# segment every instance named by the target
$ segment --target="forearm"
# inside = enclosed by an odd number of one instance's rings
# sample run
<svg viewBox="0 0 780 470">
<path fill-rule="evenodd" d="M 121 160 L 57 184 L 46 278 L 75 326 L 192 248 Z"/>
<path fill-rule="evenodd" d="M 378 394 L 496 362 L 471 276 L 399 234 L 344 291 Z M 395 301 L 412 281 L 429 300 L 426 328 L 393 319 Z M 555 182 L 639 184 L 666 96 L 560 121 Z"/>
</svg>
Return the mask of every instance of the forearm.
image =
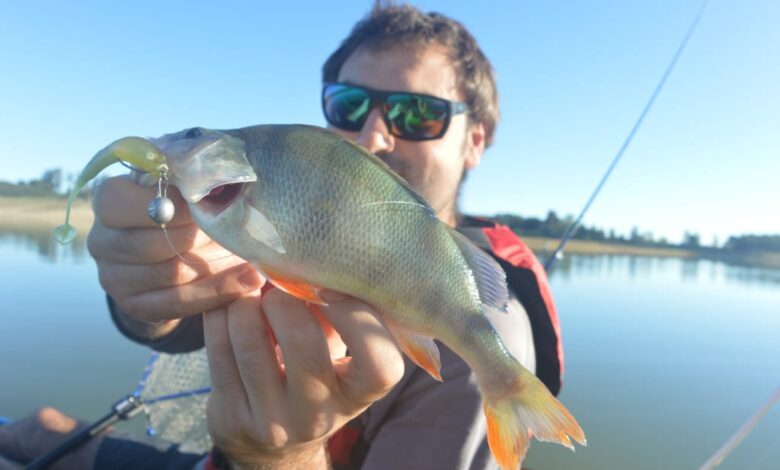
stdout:
<svg viewBox="0 0 780 470">
<path fill-rule="evenodd" d="M 125 314 L 118 309 L 113 310 L 115 321 L 122 330 L 128 333 L 132 337 L 144 342 L 149 341 L 155 341 L 171 333 L 179 324 L 179 320 L 169 320 L 161 322 L 148 322 L 137 320 Z"/>
</svg>

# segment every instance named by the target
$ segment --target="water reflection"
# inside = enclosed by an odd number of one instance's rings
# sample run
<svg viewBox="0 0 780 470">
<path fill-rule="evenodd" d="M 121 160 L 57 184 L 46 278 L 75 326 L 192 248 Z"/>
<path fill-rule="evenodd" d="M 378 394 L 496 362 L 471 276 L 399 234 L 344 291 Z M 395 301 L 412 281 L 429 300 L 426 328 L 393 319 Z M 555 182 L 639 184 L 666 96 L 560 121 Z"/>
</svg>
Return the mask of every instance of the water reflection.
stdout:
<svg viewBox="0 0 780 470">
<path fill-rule="evenodd" d="M 683 259 L 681 262 L 681 278 L 683 281 L 694 282 L 697 280 L 699 273 L 699 267 L 702 261 L 695 259 Z"/>
<path fill-rule="evenodd" d="M 725 277 L 727 281 L 738 283 L 746 283 L 750 284 L 759 283 L 780 284 L 780 270 L 775 269 L 734 266 L 727 266 Z"/>
<path fill-rule="evenodd" d="M 82 261 L 89 257 L 86 247 L 86 236 L 80 233 L 73 242 L 63 246 L 58 243 L 50 230 L 45 228 L 37 229 L 6 227 L 0 227 L 0 245 L 11 248 L 16 251 L 36 252 L 44 262 L 54 264 L 61 260 Z"/>
<path fill-rule="evenodd" d="M 780 284 L 780 269 L 734 265 L 712 260 L 691 258 L 686 259 L 643 256 L 613 255 L 565 255 L 554 266 L 549 278 L 566 281 L 570 281 L 574 272 L 579 277 L 605 276 L 610 277 L 617 272 L 625 273 L 629 279 L 647 279 L 657 277 L 667 277 L 676 270 L 679 274 L 678 280 L 683 283 L 696 282 L 706 276 L 711 282 L 722 278 L 723 282 L 746 284 Z M 49 229 L 37 229 L 0 227 L 0 245 L 11 248 L 16 251 L 34 251 L 47 263 L 56 263 L 62 260 L 81 262 L 90 257 L 86 247 L 86 235 L 80 233 L 71 244 L 63 246 L 58 243 Z"/>
<path fill-rule="evenodd" d="M 725 282 L 745 284 L 780 284 L 780 269 L 727 264 L 719 261 L 693 258 L 674 258 L 619 255 L 586 255 L 574 254 L 565 256 L 554 265 L 550 278 L 570 282 L 574 273 L 580 278 L 609 277 L 620 272 L 629 279 L 642 280 L 664 278 L 686 283 L 696 283 L 705 278 L 712 282 L 718 280 Z"/>
</svg>

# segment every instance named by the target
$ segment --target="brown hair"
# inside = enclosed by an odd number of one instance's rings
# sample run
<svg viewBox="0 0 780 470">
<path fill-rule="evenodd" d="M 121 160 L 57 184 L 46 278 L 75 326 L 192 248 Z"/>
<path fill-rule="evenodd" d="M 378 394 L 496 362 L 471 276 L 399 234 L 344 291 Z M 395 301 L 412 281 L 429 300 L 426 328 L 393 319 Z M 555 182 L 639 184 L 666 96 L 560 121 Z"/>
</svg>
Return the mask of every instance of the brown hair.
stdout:
<svg viewBox="0 0 780 470">
<path fill-rule="evenodd" d="M 432 44 L 444 45 L 456 73 L 459 90 L 469 108 L 469 117 L 471 121 L 481 123 L 485 126 L 486 136 L 486 147 L 492 144 L 494 132 L 499 118 L 498 98 L 494 75 L 491 65 L 473 37 L 462 24 L 441 14 L 433 12 L 427 14 L 410 5 L 382 5 L 378 0 L 369 14 L 356 24 L 349 35 L 324 63 L 322 70 L 322 82 L 335 82 L 344 63 L 359 47 L 364 46 L 375 51 L 384 50 L 399 46 L 426 46 Z"/>
</svg>

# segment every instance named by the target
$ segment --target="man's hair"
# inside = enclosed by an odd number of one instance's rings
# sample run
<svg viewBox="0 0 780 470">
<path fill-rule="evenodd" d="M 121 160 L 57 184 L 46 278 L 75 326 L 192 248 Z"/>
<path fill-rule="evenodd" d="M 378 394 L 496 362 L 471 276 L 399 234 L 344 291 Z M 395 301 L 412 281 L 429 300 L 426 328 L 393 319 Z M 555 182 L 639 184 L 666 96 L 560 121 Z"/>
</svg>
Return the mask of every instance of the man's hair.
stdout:
<svg viewBox="0 0 780 470">
<path fill-rule="evenodd" d="M 350 34 L 325 62 L 322 69 L 323 82 L 336 82 L 341 68 L 346 60 L 361 46 L 373 51 L 380 51 L 400 47 L 420 47 L 434 44 L 444 46 L 455 70 L 458 89 L 469 108 L 469 118 L 471 122 L 482 123 L 485 127 L 486 135 L 485 146 L 492 144 L 494 132 L 499 118 L 498 98 L 494 75 L 491 65 L 473 37 L 462 24 L 441 14 L 432 12 L 427 14 L 410 5 L 392 5 L 382 6 L 378 0 L 369 14 L 355 25 Z"/>
</svg>

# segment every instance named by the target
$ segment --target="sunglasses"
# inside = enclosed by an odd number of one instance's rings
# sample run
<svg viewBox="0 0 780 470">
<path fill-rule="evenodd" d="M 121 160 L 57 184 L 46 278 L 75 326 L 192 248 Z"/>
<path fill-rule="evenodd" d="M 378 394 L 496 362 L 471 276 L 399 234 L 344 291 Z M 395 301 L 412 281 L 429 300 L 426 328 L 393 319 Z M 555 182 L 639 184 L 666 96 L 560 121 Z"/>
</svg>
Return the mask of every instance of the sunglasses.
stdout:
<svg viewBox="0 0 780 470">
<path fill-rule="evenodd" d="M 342 83 L 327 83 L 323 86 L 322 97 L 322 107 L 327 122 L 338 129 L 356 132 L 361 130 L 370 112 L 374 107 L 379 106 L 385 123 L 391 135 L 407 140 L 418 141 L 439 139 L 447 132 L 452 116 L 469 111 L 465 103 L 451 101 L 428 95 L 404 92 L 388 92 Z"/>
</svg>

